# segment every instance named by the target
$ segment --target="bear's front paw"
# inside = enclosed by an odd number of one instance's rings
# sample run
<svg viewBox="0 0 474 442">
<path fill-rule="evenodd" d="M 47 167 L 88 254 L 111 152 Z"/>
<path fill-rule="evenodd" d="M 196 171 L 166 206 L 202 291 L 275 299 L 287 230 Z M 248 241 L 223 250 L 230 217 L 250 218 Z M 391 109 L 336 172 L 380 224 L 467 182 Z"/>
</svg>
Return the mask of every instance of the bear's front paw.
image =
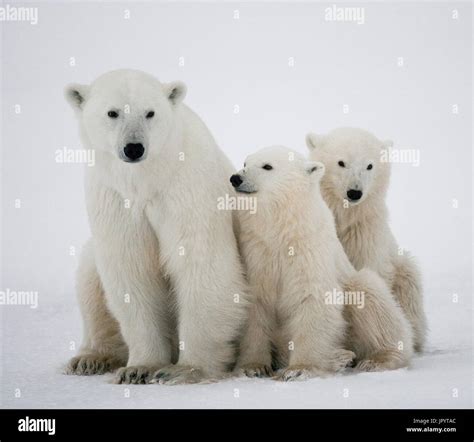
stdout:
<svg viewBox="0 0 474 442">
<path fill-rule="evenodd" d="M 240 367 L 236 370 L 237 374 L 241 376 L 254 377 L 260 377 L 258 378 L 267 377 L 273 377 L 273 371 L 271 366 L 263 364 L 247 364 Z"/>
<path fill-rule="evenodd" d="M 327 373 L 314 367 L 306 366 L 297 365 L 291 366 L 281 370 L 274 379 L 278 381 L 282 381 L 286 382 L 291 381 L 299 381 L 308 379 L 312 377 L 318 376 L 322 377 L 327 376 Z"/>
<path fill-rule="evenodd" d="M 356 356 L 354 352 L 347 350 L 341 349 L 335 351 L 331 358 L 331 371 L 337 372 L 345 369 L 346 367 L 351 366 Z"/>
<path fill-rule="evenodd" d="M 379 371 L 383 370 L 380 363 L 374 360 L 370 359 L 364 359 L 366 360 L 362 360 L 356 364 L 355 369 L 355 370 L 360 371 L 364 371 L 368 372 Z"/>
<path fill-rule="evenodd" d="M 204 373 L 201 369 L 189 366 L 173 365 L 169 365 L 156 371 L 150 381 L 150 383 L 155 383 L 165 385 L 192 384 L 206 382 L 210 382 L 210 379 L 205 379 Z"/>
<path fill-rule="evenodd" d="M 87 354 L 85 355 L 80 355 L 72 358 L 68 363 L 64 371 L 65 374 L 70 375 L 101 375 L 105 373 L 113 371 L 120 367 L 123 363 L 118 359 L 113 357 L 96 354 Z"/>
<path fill-rule="evenodd" d="M 142 366 L 129 366 L 127 367 L 123 367 L 117 370 L 113 383 L 118 384 L 147 384 L 150 380 L 157 367 Z"/>
</svg>

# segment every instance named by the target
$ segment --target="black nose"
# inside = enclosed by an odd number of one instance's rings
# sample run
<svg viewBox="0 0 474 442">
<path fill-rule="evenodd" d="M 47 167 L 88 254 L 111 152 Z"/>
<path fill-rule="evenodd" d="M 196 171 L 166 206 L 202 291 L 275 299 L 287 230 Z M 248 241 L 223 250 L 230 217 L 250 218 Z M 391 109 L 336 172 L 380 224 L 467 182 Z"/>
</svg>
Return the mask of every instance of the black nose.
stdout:
<svg viewBox="0 0 474 442">
<path fill-rule="evenodd" d="M 347 195 L 350 200 L 355 201 L 359 200 L 362 196 L 362 191 L 350 189 L 350 190 L 347 191 Z"/>
<path fill-rule="evenodd" d="M 241 185 L 243 181 L 239 174 L 235 174 L 230 177 L 230 181 L 233 187 L 237 187 Z"/>
<path fill-rule="evenodd" d="M 138 144 L 132 143 L 130 143 L 125 146 L 124 151 L 124 155 L 129 159 L 132 161 L 135 161 L 139 159 L 143 156 L 145 150 L 143 145 L 139 143 Z"/>
</svg>

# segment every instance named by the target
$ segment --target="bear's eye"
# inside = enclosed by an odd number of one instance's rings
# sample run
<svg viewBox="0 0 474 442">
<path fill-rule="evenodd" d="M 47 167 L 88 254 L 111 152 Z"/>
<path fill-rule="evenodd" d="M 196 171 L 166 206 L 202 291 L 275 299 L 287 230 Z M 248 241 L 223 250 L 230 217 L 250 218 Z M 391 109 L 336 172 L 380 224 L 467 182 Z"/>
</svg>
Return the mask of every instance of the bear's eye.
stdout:
<svg viewBox="0 0 474 442">
<path fill-rule="evenodd" d="M 265 164 L 265 165 L 261 167 L 265 170 L 271 170 L 274 168 L 269 164 Z"/>
<path fill-rule="evenodd" d="M 367 170 L 370 170 L 374 167 L 372 166 L 374 165 L 370 164 L 367 166 Z"/>
<path fill-rule="evenodd" d="M 150 111 L 146 114 L 146 118 L 148 119 L 153 118 L 155 114 L 154 111 Z"/>
<path fill-rule="evenodd" d="M 109 111 L 107 115 L 111 118 L 115 119 L 116 118 L 119 116 L 118 112 L 114 111 Z"/>
<path fill-rule="evenodd" d="M 345 163 L 343 161 L 339 161 L 338 164 L 339 166 L 344 168 L 345 167 Z"/>
</svg>

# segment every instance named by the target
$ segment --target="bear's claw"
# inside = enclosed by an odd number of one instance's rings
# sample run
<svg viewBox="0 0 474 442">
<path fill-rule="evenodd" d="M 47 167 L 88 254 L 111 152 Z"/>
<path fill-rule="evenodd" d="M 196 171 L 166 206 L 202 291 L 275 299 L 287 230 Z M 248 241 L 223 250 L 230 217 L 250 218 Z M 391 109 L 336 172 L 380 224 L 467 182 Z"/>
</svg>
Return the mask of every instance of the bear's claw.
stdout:
<svg viewBox="0 0 474 442">
<path fill-rule="evenodd" d="M 343 370 L 347 367 L 351 365 L 356 356 L 355 353 L 349 350 L 345 350 L 341 349 L 342 350 L 337 350 L 334 354 L 332 358 L 332 366 L 333 370 L 337 372 Z"/>
<path fill-rule="evenodd" d="M 206 382 L 204 374 L 201 369 L 189 366 L 171 365 L 162 368 L 155 372 L 149 382 L 150 383 L 165 385 L 189 384 Z"/>
<path fill-rule="evenodd" d="M 85 376 L 94 375 L 101 375 L 113 371 L 122 365 L 121 361 L 113 357 L 105 356 L 94 354 L 88 355 L 81 355 L 73 357 L 68 363 L 64 371 L 65 374 L 70 375 L 81 375 Z"/>
<path fill-rule="evenodd" d="M 117 384 L 148 384 L 152 374 L 156 371 L 156 367 L 138 366 L 130 366 L 128 367 L 123 367 L 118 370 L 117 371 L 113 382 Z"/>
<path fill-rule="evenodd" d="M 280 371 L 274 379 L 278 381 L 282 381 L 286 382 L 291 381 L 299 381 L 308 379 L 316 376 L 323 377 L 328 375 L 328 374 L 314 367 L 295 366 L 291 366 L 287 368 Z"/>
<path fill-rule="evenodd" d="M 248 364 L 238 368 L 237 372 L 239 375 L 243 375 L 249 377 L 257 377 L 261 378 L 266 377 L 272 377 L 274 373 L 271 367 L 267 365 L 261 364 L 262 365 L 254 364 Z"/>
</svg>

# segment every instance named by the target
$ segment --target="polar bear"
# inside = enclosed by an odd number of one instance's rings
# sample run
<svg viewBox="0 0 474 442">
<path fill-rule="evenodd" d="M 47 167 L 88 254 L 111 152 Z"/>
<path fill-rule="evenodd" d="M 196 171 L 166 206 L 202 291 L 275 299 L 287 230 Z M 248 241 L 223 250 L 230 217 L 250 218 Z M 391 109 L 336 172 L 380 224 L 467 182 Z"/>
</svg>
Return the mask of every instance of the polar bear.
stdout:
<svg viewBox="0 0 474 442">
<path fill-rule="evenodd" d="M 422 351 L 425 341 L 427 327 L 423 304 L 421 279 L 419 271 L 411 256 L 406 252 L 399 254 L 399 249 L 388 223 L 388 212 L 385 201 L 390 175 L 390 162 L 384 161 L 383 152 L 393 144 L 389 141 L 383 142 L 365 130 L 353 128 L 338 128 L 325 135 L 308 134 L 306 140 L 311 159 L 323 162 L 326 167 L 326 173 L 321 183 L 323 197 L 335 216 L 338 236 L 350 260 L 356 269 L 369 268 L 375 271 L 385 280 L 409 321 L 413 329 L 414 345 L 416 351 Z"/>
<path fill-rule="evenodd" d="M 98 374 L 118 368 L 115 379 L 117 383 L 175 383 L 196 382 L 225 373 L 235 362 L 235 342 L 246 316 L 246 285 L 236 239 L 232 212 L 217 209 L 218 198 L 224 193 L 233 192 L 227 178 L 234 169 L 200 118 L 182 102 L 187 89 L 182 82 L 161 83 L 151 75 L 135 70 L 118 70 L 104 74 L 90 85 L 73 84 L 67 87 L 65 93 L 79 120 L 81 138 L 84 146 L 95 153 L 95 167 L 88 167 L 86 175 L 86 201 L 92 237 L 82 253 L 77 282 L 79 301 L 84 323 L 83 343 L 78 355 L 70 361 L 66 372 L 76 374 Z"/>
<path fill-rule="evenodd" d="M 384 282 L 373 271 L 356 272 L 348 260 L 337 237 L 332 213 L 322 198 L 319 188 L 319 182 L 324 173 L 323 163 L 305 161 L 302 155 L 284 147 L 277 146 L 263 149 L 247 158 L 243 169 L 230 178 L 237 192 L 257 200 L 257 211 L 239 211 L 241 232 L 240 239 L 241 253 L 246 266 L 252 300 L 246 331 L 241 343 L 241 349 L 237 370 L 249 376 L 272 375 L 272 347 L 275 351 L 279 366 L 284 368 L 277 377 L 281 380 L 290 380 L 339 371 L 347 366 L 356 355 L 357 368 L 364 370 L 380 370 L 397 368 L 407 365 L 411 356 L 411 339 L 410 328 L 399 307 L 393 300 Z M 334 291 L 341 291 L 356 290 L 365 298 L 365 306 L 350 305 L 346 307 L 331 296 Z"/>
</svg>

